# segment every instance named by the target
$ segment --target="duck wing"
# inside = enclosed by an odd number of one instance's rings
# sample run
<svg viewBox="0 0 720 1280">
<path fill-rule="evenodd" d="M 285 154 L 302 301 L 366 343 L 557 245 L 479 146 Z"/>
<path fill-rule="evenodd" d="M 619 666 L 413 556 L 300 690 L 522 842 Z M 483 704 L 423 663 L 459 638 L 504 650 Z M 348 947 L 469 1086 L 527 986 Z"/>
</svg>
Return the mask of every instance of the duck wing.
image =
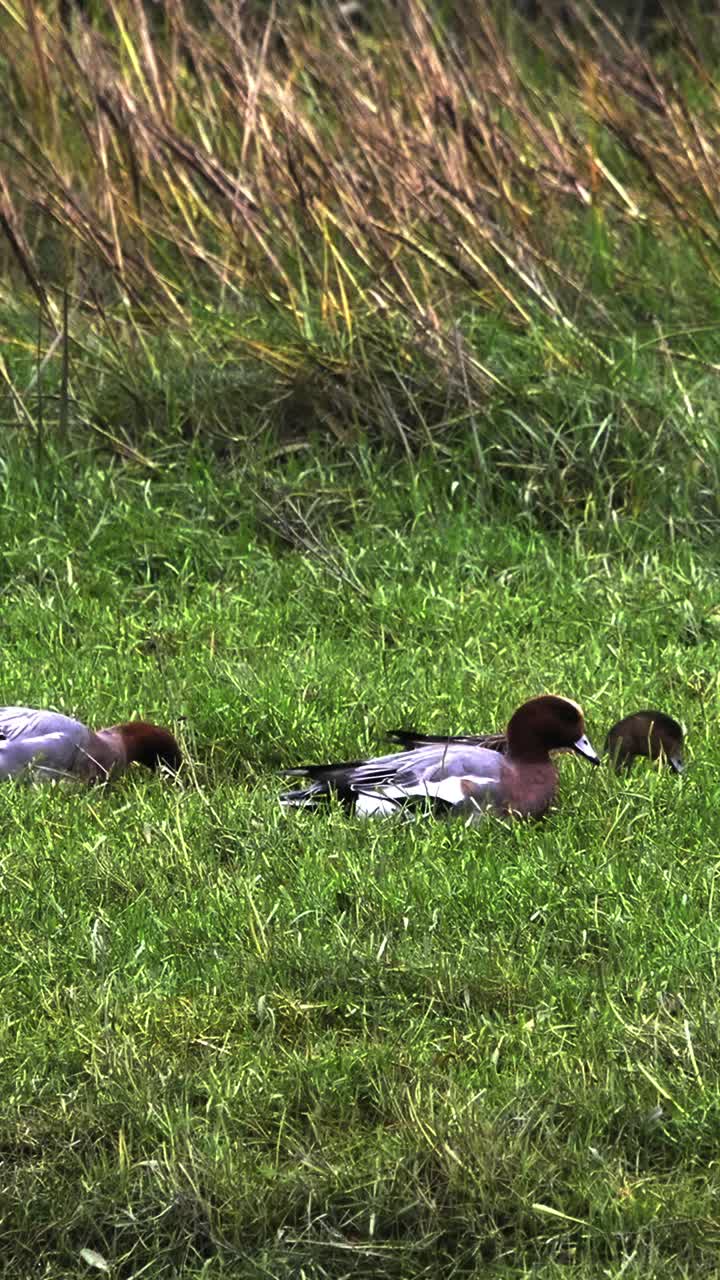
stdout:
<svg viewBox="0 0 720 1280">
<path fill-rule="evenodd" d="M 20 774 L 29 766 L 37 763 L 42 766 L 42 772 L 48 776 L 65 775 L 69 770 L 77 748 L 69 745 L 66 736 L 60 732 L 31 737 L 25 736 L 0 741 L 0 778 L 14 777 Z"/>
<path fill-rule="evenodd" d="M 1 706 L 0 711 L 0 739 L 12 740 L 23 736 L 34 737 L 57 733 L 81 738 L 89 734 L 87 727 L 75 719 L 55 712 L 20 706 Z"/>
<path fill-rule="evenodd" d="M 503 764 L 496 753 L 480 746 L 442 739 L 417 748 L 360 761 L 305 766 L 288 771 L 289 776 L 307 776 L 317 784 L 325 783 L 333 786 L 344 785 L 363 787 L 395 783 L 399 785 L 427 780 L 439 781 L 442 777 L 469 774 L 488 775 L 499 779 Z"/>
<path fill-rule="evenodd" d="M 487 780 L 495 786 L 499 783 L 503 767 L 502 757 L 496 752 L 477 746 L 440 740 L 409 751 L 393 753 L 363 761 L 307 766 L 287 772 L 294 776 L 308 777 L 311 781 L 309 786 L 286 792 L 280 797 L 284 806 L 315 807 L 322 797 L 334 794 L 350 808 L 357 807 L 358 796 L 383 791 L 381 799 L 394 809 L 411 797 L 445 799 L 437 785 L 449 778 L 457 779 L 467 775 Z M 458 799 L 447 797 L 447 803 L 454 804 Z"/>
<path fill-rule="evenodd" d="M 361 817 L 393 816 L 399 813 L 412 814 L 415 809 L 430 810 L 436 815 L 453 816 L 464 813 L 471 819 L 496 806 L 498 800 L 499 786 L 496 778 L 467 775 L 461 776 L 453 775 L 434 781 L 430 780 L 402 785 L 391 784 L 373 789 L 356 789 L 355 812 Z"/>
<path fill-rule="evenodd" d="M 388 739 L 398 743 L 407 749 L 411 749 L 433 744 L 461 745 L 478 746 L 504 754 L 507 752 L 507 738 L 504 733 L 477 735 L 442 735 L 424 734 L 413 730 L 399 729 L 387 732 Z"/>
<path fill-rule="evenodd" d="M 43 763 L 43 773 L 52 776 L 70 771 L 79 751 L 86 751 L 91 732 L 81 722 L 54 712 L 16 706 L 0 707 L 0 779 L 19 775 L 32 763 Z"/>
</svg>

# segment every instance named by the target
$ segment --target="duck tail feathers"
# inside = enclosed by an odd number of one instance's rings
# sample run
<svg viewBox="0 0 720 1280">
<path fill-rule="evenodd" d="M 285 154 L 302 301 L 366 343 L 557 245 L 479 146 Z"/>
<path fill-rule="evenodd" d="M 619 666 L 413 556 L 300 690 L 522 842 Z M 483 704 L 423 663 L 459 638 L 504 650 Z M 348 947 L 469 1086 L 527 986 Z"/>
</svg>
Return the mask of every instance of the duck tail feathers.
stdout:
<svg viewBox="0 0 720 1280">
<path fill-rule="evenodd" d="M 312 779 L 317 782 L 326 781 L 342 776 L 363 765 L 366 761 L 360 760 L 303 766 L 281 770 L 285 777 L 304 777 Z"/>
<path fill-rule="evenodd" d="M 280 798 L 280 803 L 283 808 L 290 808 L 294 807 L 314 810 L 320 808 L 330 798 L 328 793 L 325 789 L 312 785 L 308 787 L 289 790 L 281 793 Z"/>
</svg>

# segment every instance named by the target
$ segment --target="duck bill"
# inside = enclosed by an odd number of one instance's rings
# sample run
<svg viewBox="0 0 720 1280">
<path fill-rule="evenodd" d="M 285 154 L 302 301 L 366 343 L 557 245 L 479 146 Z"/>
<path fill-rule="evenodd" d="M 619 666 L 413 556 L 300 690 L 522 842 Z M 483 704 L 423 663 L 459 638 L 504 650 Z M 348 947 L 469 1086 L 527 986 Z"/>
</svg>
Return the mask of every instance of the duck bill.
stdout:
<svg viewBox="0 0 720 1280">
<path fill-rule="evenodd" d="M 670 767 L 673 772 L 677 774 L 682 774 L 684 766 L 682 758 L 676 755 L 674 756 L 668 756 L 668 762 Z"/>
<path fill-rule="evenodd" d="M 600 759 L 586 735 L 583 735 L 572 744 L 573 751 L 589 760 L 593 765 L 600 765 Z"/>
</svg>

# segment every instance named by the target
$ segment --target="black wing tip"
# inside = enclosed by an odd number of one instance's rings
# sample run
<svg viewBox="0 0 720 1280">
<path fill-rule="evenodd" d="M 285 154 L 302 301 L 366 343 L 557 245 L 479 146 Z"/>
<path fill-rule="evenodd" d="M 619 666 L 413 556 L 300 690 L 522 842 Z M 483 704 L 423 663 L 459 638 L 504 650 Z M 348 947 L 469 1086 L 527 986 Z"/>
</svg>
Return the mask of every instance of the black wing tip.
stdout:
<svg viewBox="0 0 720 1280">
<path fill-rule="evenodd" d="M 429 745 L 435 743 L 445 742 L 450 740 L 449 735 L 434 735 L 421 733 L 413 730 L 405 729 L 394 729 L 396 730 L 387 731 L 385 735 L 388 740 L 410 748 L 414 746 Z"/>
<path fill-rule="evenodd" d="M 386 736 L 389 740 L 399 743 L 409 749 L 435 745 L 454 746 L 473 746 L 482 747 L 503 754 L 507 753 L 507 736 L 503 733 L 480 735 L 426 734 L 410 730 L 401 729 L 389 731 Z"/>
<path fill-rule="evenodd" d="M 326 793 L 314 793 L 301 789 L 282 792 L 279 797 L 282 807 L 287 808 L 300 808 L 313 810 L 320 807 L 320 802 L 327 799 Z"/>
<path fill-rule="evenodd" d="M 305 788 L 299 788 L 282 792 L 279 797 L 281 806 L 287 809 L 295 808 L 314 812 L 325 809 L 329 806 L 333 798 L 339 802 L 347 812 L 353 812 L 357 801 L 357 794 L 353 789 L 346 787 L 339 790 L 330 785 L 315 784 Z"/>
<path fill-rule="evenodd" d="M 367 762 L 363 760 L 354 760 L 352 761 L 310 765 L 281 770 L 282 774 L 289 777 L 307 777 L 319 781 L 332 779 L 333 777 L 358 768 Z"/>
<path fill-rule="evenodd" d="M 410 728 L 388 728 L 386 735 L 388 742 L 400 742 L 400 746 L 406 746 L 411 742 L 417 742 L 420 738 L 422 733 L 416 733 Z"/>
</svg>

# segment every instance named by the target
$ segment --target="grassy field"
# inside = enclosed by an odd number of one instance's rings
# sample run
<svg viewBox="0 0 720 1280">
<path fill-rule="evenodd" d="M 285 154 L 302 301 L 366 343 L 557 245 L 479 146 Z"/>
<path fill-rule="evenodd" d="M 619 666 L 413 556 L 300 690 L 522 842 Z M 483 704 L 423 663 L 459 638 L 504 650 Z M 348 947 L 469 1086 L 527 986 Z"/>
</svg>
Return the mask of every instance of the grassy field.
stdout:
<svg viewBox="0 0 720 1280">
<path fill-rule="evenodd" d="M 136 771 L 109 789 L 0 787 L 0 1275 L 16 1280 L 78 1277 L 309 1280 L 373 1277 L 689 1278 L 719 1276 L 720 1014 L 715 880 L 720 869 L 720 623 L 718 373 L 720 34 L 715 19 L 677 15 L 637 46 L 599 13 L 568 4 L 565 25 L 526 24 L 503 6 L 372 5 L 357 29 L 323 9 L 217 6 L 91 1 L 63 28 L 54 6 L 0 2 L 0 564 L 3 702 L 53 707 L 100 726 L 138 715 L 172 726 L 187 756 L 175 782 Z M 686 722 L 688 769 L 682 779 L 643 766 L 624 779 L 564 757 L 559 805 L 544 824 L 361 823 L 342 814 L 280 813 L 284 766 L 382 749 L 389 728 L 477 731 L 499 728 L 521 700 L 545 690 L 578 698 L 596 748 L 618 715 L 653 704 Z"/>
<path fill-rule="evenodd" d="M 108 792 L 2 787 L 2 1030 L 3 1274 L 57 1277 L 87 1273 L 81 1250 L 93 1250 L 117 1276 L 484 1275 L 712 1275 L 720 1232 L 716 1215 L 719 1084 L 716 883 L 720 863 L 716 557 L 661 534 L 579 526 L 574 540 L 482 518 L 460 471 L 421 477 L 404 462 L 296 466 L 294 493 L 345 495 L 345 518 L 318 553 L 281 546 L 251 518 L 257 508 L 241 479 L 194 455 L 149 476 L 128 465 L 59 459 L 36 488 L 23 454 L 8 458 L 2 502 L 4 696 L 75 711 L 100 724 L 138 713 L 176 724 L 189 759 L 176 785 L 137 773 Z M 279 766 L 381 747 L 383 730 L 404 722 L 458 730 L 498 726 L 524 696 L 549 688 L 581 698 L 596 746 L 617 713 L 651 702 L 669 708 L 688 723 L 691 765 L 682 781 L 645 767 L 626 780 L 563 759 L 560 808 L 544 825 L 365 824 L 342 816 L 279 813 Z"/>
</svg>

